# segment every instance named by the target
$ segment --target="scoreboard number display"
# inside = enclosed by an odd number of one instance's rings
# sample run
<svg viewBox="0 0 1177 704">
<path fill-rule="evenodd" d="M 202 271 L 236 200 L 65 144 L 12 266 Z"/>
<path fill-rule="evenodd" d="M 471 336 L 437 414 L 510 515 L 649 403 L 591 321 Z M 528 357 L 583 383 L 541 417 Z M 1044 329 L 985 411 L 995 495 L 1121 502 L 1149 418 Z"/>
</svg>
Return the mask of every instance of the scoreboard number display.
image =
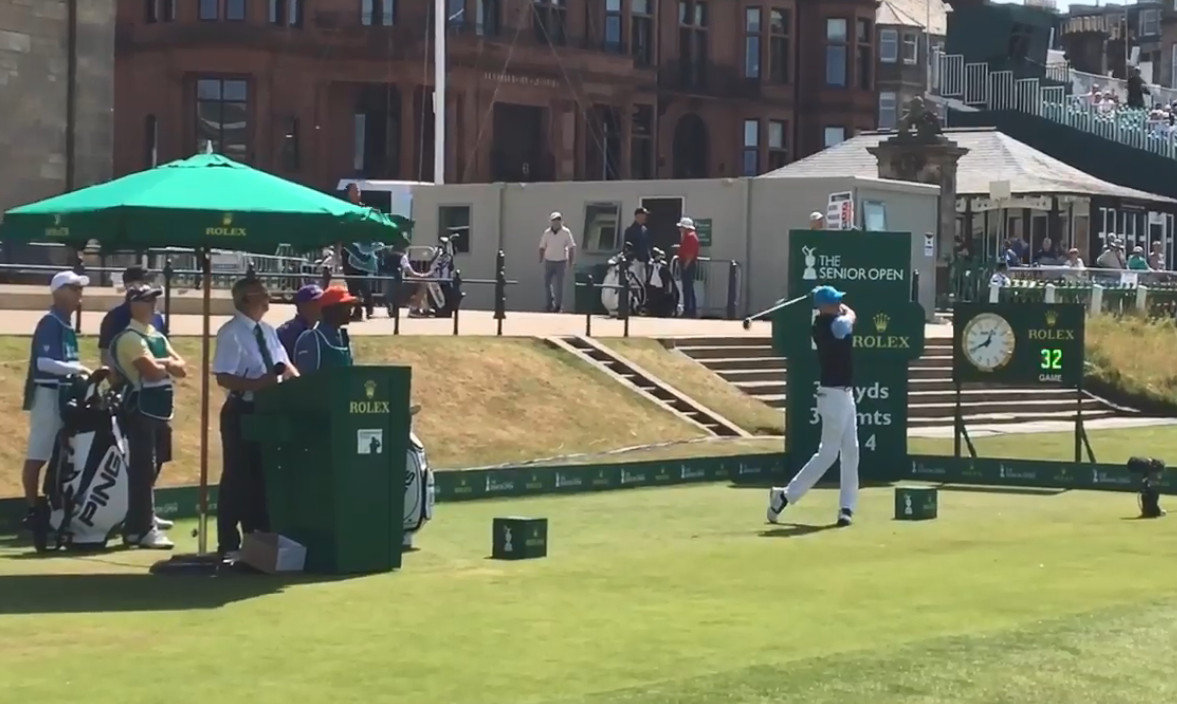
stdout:
<svg viewBox="0 0 1177 704">
<path fill-rule="evenodd" d="M 1084 357 L 1085 309 L 1080 304 L 1010 303 L 962 303 L 954 306 L 953 381 L 1032 386 L 1075 387 L 1081 386 Z"/>
</svg>

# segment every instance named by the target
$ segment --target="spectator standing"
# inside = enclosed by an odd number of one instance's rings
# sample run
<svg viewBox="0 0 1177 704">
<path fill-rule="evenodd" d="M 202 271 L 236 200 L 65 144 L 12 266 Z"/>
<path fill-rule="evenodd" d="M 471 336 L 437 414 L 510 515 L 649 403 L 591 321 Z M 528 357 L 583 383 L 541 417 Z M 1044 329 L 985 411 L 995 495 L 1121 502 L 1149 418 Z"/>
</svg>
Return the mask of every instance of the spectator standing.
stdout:
<svg viewBox="0 0 1177 704">
<path fill-rule="evenodd" d="M 1163 251 L 1163 244 L 1159 241 L 1154 241 L 1151 245 L 1151 250 L 1148 257 L 1148 263 L 1150 268 L 1154 270 L 1161 271 L 1165 270 L 1166 266 L 1165 257 Z"/>
<path fill-rule="evenodd" d="M 1064 266 L 1077 270 L 1085 270 L 1085 265 L 1079 254 L 1079 250 L 1076 248 L 1071 248 L 1068 251 Z"/>
<path fill-rule="evenodd" d="M 819 211 L 813 211 L 809 217 L 809 230 L 820 230 L 825 229 L 825 219 L 823 214 Z"/>
<path fill-rule="evenodd" d="M 163 463 L 171 458 L 171 423 L 175 408 L 173 379 L 186 376 L 185 362 L 175 351 L 164 334 L 153 326 L 156 302 L 163 290 L 142 284 L 127 290 L 126 299 L 132 318 L 128 326 L 115 337 L 110 347 L 116 371 L 126 381 L 123 410 L 120 421 L 126 432 L 128 455 L 128 511 L 123 527 L 124 543 L 148 549 L 172 549 L 174 545 L 163 532 L 155 515 L 154 486 Z"/>
<path fill-rule="evenodd" d="M 633 221 L 624 231 L 623 242 L 635 260 L 644 264 L 649 261 L 650 253 L 649 237 L 646 222 L 649 211 L 642 206 L 634 210 Z"/>
<path fill-rule="evenodd" d="M 995 272 L 991 277 L 990 282 L 990 286 L 1009 287 L 1012 281 L 1008 275 L 1008 265 L 1004 262 L 998 262 L 995 268 Z"/>
<path fill-rule="evenodd" d="M 1145 105 L 1143 96 L 1147 94 L 1151 95 L 1150 89 L 1145 85 L 1139 67 L 1133 67 L 1127 82 L 1127 108 L 1143 109 Z"/>
<path fill-rule="evenodd" d="M 1011 239 L 1011 249 L 1016 257 L 1016 262 L 1010 263 L 1010 267 L 1017 266 L 1024 266 L 1029 260 L 1029 246 L 1023 237 L 1018 236 Z"/>
<path fill-rule="evenodd" d="M 565 274 L 573 263 L 575 251 L 575 242 L 571 231 L 563 225 L 561 212 L 551 212 L 549 227 L 543 231 L 539 245 L 539 259 L 544 269 L 544 286 L 547 312 L 561 313 Z"/>
<path fill-rule="evenodd" d="M 129 303 L 125 301 L 112 309 L 103 318 L 100 324 L 98 345 L 101 363 L 105 366 L 114 367 L 113 359 L 110 352 L 110 345 L 114 337 L 128 326 L 132 319 Z M 151 283 L 151 277 L 143 267 L 135 265 L 124 270 L 122 277 L 122 283 L 126 291 Z M 166 323 L 160 313 L 154 312 L 152 322 L 152 326 L 163 334 L 167 334 Z"/>
<path fill-rule="evenodd" d="M 40 471 L 52 456 L 58 433 L 63 426 L 58 396 L 58 387 L 64 378 L 74 375 L 88 375 L 91 371 L 79 361 L 77 338 L 70 319 L 81 303 L 83 290 L 89 283 L 89 279 L 72 271 L 62 271 L 53 276 L 50 286 L 53 301 L 50 309 L 37 324 L 30 345 L 30 353 L 24 391 L 23 411 L 29 411 L 29 437 L 22 474 L 23 489 L 28 506 L 28 514 L 25 520 L 25 525 L 31 528 L 40 489 Z"/>
<path fill-rule="evenodd" d="M 1127 262 L 1127 269 L 1135 271 L 1146 271 L 1151 270 L 1142 246 L 1135 246 Z"/>
<path fill-rule="evenodd" d="M 277 332 L 280 341 L 288 357 L 293 358 L 295 344 L 302 333 L 313 328 L 320 318 L 320 306 L 319 302 L 323 295 L 323 290 L 319 285 L 309 284 L 302 287 L 295 293 L 294 300 L 296 311 L 295 316 L 278 327 Z"/>
<path fill-rule="evenodd" d="M 1020 257 L 1014 248 L 1013 240 L 1006 240 L 1002 254 L 1002 261 L 1008 266 L 1020 266 L 1022 262 Z"/>
<path fill-rule="evenodd" d="M 1123 252 L 1123 246 L 1118 239 L 1114 235 L 1110 235 L 1107 244 L 1102 252 L 1097 258 L 1095 264 L 1097 268 L 1123 270 L 1127 268 Z"/>
<path fill-rule="evenodd" d="M 692 318 L 697 317 L 697 311 L 694 285 L 696 277 L 697 261 L 700 249 L 700 245 L 693 220 L 688 217 L 683 217 L 678 224 L 680 235 L 680 245 L 678 253 L 682 286 L 683 317 Z"/>
<path fill-rule="evenodd" d="M 1057 257 L 1054 250 L 1052 240 L 1048 237 L 1044 237 L 1037 252 L 1033 256 L 1033 263 L 1042 266 L 1048 266 L 1057 264 Z"/>
</svg>

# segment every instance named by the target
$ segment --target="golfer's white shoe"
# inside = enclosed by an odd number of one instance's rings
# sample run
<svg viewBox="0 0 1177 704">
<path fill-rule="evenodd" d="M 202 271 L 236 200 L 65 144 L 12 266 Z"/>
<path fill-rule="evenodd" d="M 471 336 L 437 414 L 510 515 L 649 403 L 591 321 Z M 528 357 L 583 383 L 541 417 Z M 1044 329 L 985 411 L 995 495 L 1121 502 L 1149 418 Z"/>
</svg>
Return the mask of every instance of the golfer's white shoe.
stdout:
<svg viewBox="0 0 1177 704">
<path fill-rule="evenodd" d="M 139 540 L 136 544 L 139 548 L 162 550 L 170 550 L 174 548 L 174 543 L 161 531 L 156 529 L 152 529 Z"/>
<path fill-rule="evenodd" d="M 153 519 L 154 526 L 157 530 L 166 531 L 174 527 L 174 522 L 172 521 L 155 516 Z"/>
<path fill-rule="evenodd" d="M 767 520 L 771 523 L 777 523 L 780 514 L 789 503 L 785 495 L 785 489 L 782 487 L 774 487 L 770 489 L 768 506 L 767 511 Z"/>
</svg>

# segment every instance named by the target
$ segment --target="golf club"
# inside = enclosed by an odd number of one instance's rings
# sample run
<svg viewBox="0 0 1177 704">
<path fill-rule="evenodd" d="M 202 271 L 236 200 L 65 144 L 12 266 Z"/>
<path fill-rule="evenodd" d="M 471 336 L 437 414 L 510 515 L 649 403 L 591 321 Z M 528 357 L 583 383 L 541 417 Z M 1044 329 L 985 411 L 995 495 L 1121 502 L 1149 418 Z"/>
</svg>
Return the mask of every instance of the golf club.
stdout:
<svg viewBox="0 0 1177 704">
<path fill-rule="evenodd" d="M 749 330 L 753 321 L 760 320 L 769 317 L 774 313 L 787 307 L 808 299 L 809 295 L 803 295 L 786 301 L 782 301 L 767 309 L 754 314 L 744 319 L 743 324 L 743 329 Z"/>
</svg>

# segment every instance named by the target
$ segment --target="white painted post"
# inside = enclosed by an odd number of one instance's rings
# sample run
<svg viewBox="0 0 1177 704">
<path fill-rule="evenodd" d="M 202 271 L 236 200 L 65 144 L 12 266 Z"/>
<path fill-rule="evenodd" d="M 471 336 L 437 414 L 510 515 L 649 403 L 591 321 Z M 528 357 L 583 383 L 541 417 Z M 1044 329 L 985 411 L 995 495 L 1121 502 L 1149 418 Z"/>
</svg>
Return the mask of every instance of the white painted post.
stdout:
<svg viewBox="0 0 1177 704">
<path fill-rule="evenodd" d="M 1103 298 L 1104 286 L 1097 284 L 1093 284 L 1090 302 L 1090 313 L 1094 315 L 1098 315 L 1102 313 L 1103 305 Z"/>
<path fill-rule="evenodd" d="M 998 303 L 1000 300 L 1000 292 L 1001 286 L 995 283 L 991 283 L 989 291 L 989 303 Z"/>
<path fill-rule="evenodd" d="M 1148 293 L 1148 288 L 1145 286 L 1138 286 L 1136 290 L 1136 300 L 1135 302 L 1137 311 L 1142 312 L 1143 313 L 1146 309 Z"/>
<path fill-rule="evenodd" d="M 1046 303 L 1056 303 L 1056 285 L 1052 283 L 1047 283 L 1045 287 L 1045 299 L 1044 299 Z"/>
</svg>

